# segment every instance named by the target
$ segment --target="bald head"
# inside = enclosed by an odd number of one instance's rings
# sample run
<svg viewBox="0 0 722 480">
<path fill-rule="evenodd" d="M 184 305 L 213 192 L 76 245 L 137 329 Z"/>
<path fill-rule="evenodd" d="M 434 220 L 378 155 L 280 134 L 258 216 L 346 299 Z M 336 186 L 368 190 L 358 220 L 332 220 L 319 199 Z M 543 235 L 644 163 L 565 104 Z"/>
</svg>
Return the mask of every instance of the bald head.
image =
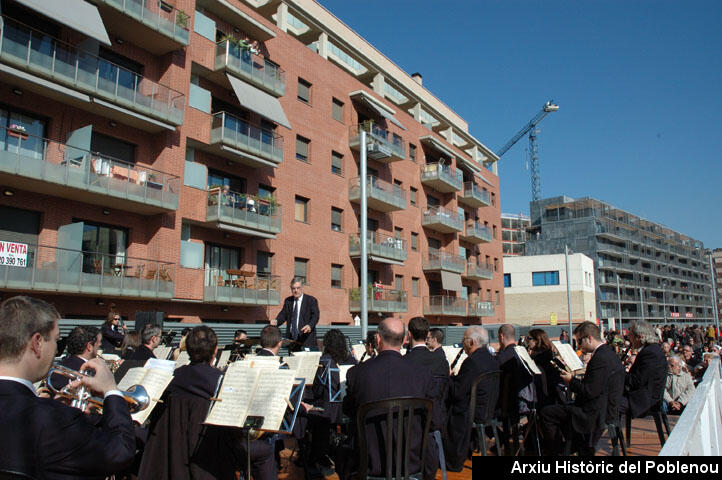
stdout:
<svg viewBox="0 0 722 480">
<path fill-rule="evenodd" d="M 381 321 L 379 324 L 377 332 L 379 336 L 379 350 L 394 350 L 399 351 L 405 337 L 406 332 L 404 323 L 398 318 L 389 317 Z"/>
</svg>

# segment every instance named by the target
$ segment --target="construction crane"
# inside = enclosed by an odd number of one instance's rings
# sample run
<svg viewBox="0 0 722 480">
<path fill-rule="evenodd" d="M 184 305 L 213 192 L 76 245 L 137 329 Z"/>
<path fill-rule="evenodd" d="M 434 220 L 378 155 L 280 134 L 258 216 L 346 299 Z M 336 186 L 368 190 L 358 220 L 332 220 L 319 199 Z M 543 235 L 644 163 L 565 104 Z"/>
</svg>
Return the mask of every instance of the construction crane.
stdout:
<svg viewBox="0 0 722 480">
<path fill-rule="evenodd" d="M 498 157 L 500 158 L 525 135 L 529 132 L 529 148 L 532 192 L 532 200 L 537 201 L 541 199 L 541 194 L 538 151 L 536 140 L 539 131 L 535 128 L 544 118 L 548 113 L 557 111 L 560 107 L 551 100 L 544 104 L 540 112 L 531 120 L 501 148 L 496 152 Z"/>
</svg>

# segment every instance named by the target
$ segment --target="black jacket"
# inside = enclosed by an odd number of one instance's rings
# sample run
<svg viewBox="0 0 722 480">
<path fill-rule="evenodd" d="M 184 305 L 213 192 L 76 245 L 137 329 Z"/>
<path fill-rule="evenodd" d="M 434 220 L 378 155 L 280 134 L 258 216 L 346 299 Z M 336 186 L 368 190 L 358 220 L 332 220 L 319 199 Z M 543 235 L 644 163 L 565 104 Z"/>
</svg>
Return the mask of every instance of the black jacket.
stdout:
<svg viewBox="0 0 722 480">
<path fill-rule="evenodd" d="M 650 408 L 660 403 L 664 392 L 668 367 L 666 358 L 660 345 L 655 343 L 644 346 L 638 354 L 636 359 L 626 377 L 625 382 L 625 394 L 628 400 L 629 407 L 632 417 L 638 417 L 645 414 Z"/>
<path fill-rule="evenodd" d="M 127 360 L 146 361 L 151 358 L 156 358 L 152 350 L 144 345 L 140 345 L 132 354 L 128 356 Z"/>
<path fill-rule="evenodd" d="M 320 314 L 317 299 L 311 295 L 304 294 L 302 299 L 299 316 L 299 323 L 298 328 L 299 332 L 299 336 L 297 340 L 300 344 L 313 350 L 317 350 L 318 346 L 316 336 L 316 326 L 318 322 Z M 286 322 L 286 338 L 291 338 L 291 330 L 293 306 L 295 298 L 292 296 L 285 298 L 282 309 L 276 317 L 278 328 Z M 300 333 L 300 330 L 307 325 L 311 327 L 310 333 L 306 334 Z"/>
<path fill-rule="evenodd" d="M 115 353 L 116 349 L 119 349 L 122 343 L 124 338 L 124 334 L 120 331 L 114 330 L 113 326 L 109 324 L 105 323 L 101 327 L 102 340 L 101 341 L 101 347 L 104 353 Z"/>
</svg>

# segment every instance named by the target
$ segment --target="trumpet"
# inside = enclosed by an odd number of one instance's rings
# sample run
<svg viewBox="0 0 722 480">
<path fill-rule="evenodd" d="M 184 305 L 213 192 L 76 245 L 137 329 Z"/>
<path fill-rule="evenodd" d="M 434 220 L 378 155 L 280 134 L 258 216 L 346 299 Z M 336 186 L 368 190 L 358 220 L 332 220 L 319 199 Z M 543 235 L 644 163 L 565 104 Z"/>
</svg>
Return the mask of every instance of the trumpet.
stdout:
<svg viewBox="0 0 722 480">
<path fill-rule="evenodd" d="M 83 410 L 90 406 L 102 409 L 103 403 L 103 398 L 93 396 L 87 388 L 87 387 L 81 384 L 78 388 L 69 388 L 69 383 L 60 389 L 56 389 L 51 382 L 51 376 L 54 374 L 68 378 L 71 382 L 76 380 L 80 380 L 84 377 L 89 376 L 87 372 L 80 372 L 58 364 L 53 364 L 48 373 L 45 382 L 48 388 L 54 395 L 71 400 L 71 406 Z M 145 388 L 141 385 L 133 385 L 127 391 L 121 392 L 124 399 L 128 404 L 131 413 L 135 413 L 143 410 L 149 406 L 150 402 L 150 398 Z"/>
</svg>

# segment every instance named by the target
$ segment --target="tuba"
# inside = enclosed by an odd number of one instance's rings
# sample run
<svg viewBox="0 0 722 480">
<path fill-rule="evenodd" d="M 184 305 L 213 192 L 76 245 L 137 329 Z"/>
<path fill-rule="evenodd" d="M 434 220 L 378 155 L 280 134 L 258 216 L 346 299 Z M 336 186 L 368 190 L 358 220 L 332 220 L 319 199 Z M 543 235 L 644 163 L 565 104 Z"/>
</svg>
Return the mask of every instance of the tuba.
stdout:
<svg viewBox="0 0 722 480">
<path fill-rule="evenodd" d="M 103 402 L 103 398 L 93 396 L 85 385 L 81 385 L 73 389 L 68 384 L 60 389 L 56 389 L 51 382 L 51 376 L 54 374 L 68 378 L 71 382 L 76 380 L 80 380 L 89 374 L 71 369 L 58 364 L 53 364 L 48 373 L 45 382 L 48 388 L 54 395 L 71 400 L 71 406 L 83 410 L 90 406 L 102 409 Z M 131 413 L 135 413 L 143 410 L 149 406 L 150 402 L 150 398 L 145 388 L 141 385 L 133 385 L 127 391 L 121 392 L 124 399 L 128 404 Z"/>
</svg>

